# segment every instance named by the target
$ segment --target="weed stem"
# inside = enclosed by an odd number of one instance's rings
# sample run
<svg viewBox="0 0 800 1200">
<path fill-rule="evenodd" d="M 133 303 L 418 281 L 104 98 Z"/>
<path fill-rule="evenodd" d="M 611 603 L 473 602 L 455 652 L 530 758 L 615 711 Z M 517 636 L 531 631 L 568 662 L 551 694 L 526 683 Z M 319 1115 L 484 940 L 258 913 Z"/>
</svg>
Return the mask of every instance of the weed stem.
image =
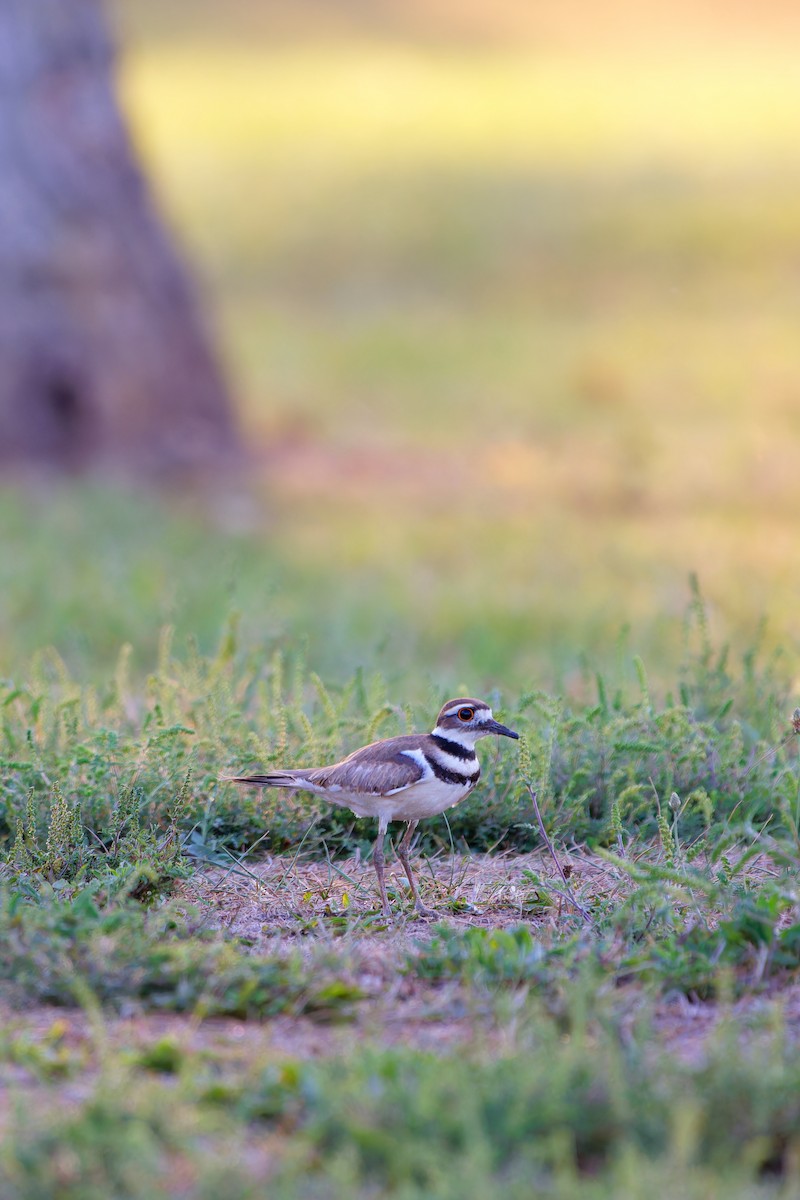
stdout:
<svg viewBox="0 0 800 1200">
<path fill-rule="evenodd" d="M 526 781 L 525 785 L 530 794 L 540 831 L 543 839 L 556 866 L 563 883 L 568 900 L 588 924 L 592 925 L 592 919 L 589 913 L 576 899 L 570 887 L 566 876 L 558 859 L 551 841 L 546 831 L 537 800 L 537 794 Z"/>
</svg>

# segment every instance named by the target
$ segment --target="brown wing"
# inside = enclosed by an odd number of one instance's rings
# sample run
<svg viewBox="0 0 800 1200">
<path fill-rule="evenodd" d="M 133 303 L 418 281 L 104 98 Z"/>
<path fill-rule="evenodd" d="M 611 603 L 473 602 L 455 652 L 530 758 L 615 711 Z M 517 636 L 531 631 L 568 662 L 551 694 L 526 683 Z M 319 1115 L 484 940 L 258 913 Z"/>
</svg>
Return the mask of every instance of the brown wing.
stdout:
<svg viewBox="0 0 800 1200">
<path fill-rule="evenodd" d="M 329 789 L 337 787 L 345 793 L 369 795 L 384 795 L 411 786 L 424 776 L 423 766 L 403 752 L 405 737 L 371 744 L 356 751 L 341 762 L 329 767 L 313 769 L 307 772 L 296 772 L 314 784 Z M 417 740 L 409 736 L 407 749 L 415 749 Z"/>
</svg>

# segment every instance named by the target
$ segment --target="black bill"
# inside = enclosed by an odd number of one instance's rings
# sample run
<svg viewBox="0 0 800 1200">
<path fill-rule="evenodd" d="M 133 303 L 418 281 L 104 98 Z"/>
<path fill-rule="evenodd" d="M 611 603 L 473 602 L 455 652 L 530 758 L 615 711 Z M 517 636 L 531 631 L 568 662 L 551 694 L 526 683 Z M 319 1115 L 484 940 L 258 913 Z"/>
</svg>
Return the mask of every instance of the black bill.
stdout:
<svg viewBox="0 0 800 1200">
<path fill-rule="evenodd" d="M 519 741 L 519 734 L 493 719 L 486 723 L 485 727 L 487 731 L 493 734 L 505 736 Z"/>
</svg>

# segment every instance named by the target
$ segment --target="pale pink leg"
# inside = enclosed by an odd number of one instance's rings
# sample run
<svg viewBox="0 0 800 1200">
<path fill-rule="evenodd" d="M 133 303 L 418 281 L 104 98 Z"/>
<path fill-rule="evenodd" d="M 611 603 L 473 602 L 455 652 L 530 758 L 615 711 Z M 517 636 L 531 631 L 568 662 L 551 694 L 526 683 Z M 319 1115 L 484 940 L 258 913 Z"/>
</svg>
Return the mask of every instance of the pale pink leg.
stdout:
<svg viewBox="0 0 800 1200">
<path fill-rule="evenodd" d="M 409 849 L 412 838 L 419 821 L 408 821 L 405 833 L 396 850 L 397 856 L 402 864 L 408 879 L 416 910 L 423 916 L 432 917 L 436 915 L 435 911 L 423 905 L 419 897 L 412 871 L 409 856 Z"/>
</svg>

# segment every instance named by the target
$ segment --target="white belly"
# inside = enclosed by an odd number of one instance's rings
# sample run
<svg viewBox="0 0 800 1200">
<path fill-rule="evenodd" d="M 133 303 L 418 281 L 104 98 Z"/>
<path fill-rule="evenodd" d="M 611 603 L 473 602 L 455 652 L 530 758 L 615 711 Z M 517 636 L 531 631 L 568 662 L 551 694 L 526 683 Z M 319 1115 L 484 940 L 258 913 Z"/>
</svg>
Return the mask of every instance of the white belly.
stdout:
<svg viewBox="0 0 800 1200">
<path fill-rule="evenodd" d="M 459 787 L 434 778 L 421 781 L 394 794 L 382 796 L 367 796 L 363 795 L 346 797 L 341 792 L 337 798 L 337 803 L 345 803 L 358 817 L 383 816 L 388 820 L 418 820 L 438 814 L 460 803 L 475 786 L 469 782 Z"/>
</svg>

